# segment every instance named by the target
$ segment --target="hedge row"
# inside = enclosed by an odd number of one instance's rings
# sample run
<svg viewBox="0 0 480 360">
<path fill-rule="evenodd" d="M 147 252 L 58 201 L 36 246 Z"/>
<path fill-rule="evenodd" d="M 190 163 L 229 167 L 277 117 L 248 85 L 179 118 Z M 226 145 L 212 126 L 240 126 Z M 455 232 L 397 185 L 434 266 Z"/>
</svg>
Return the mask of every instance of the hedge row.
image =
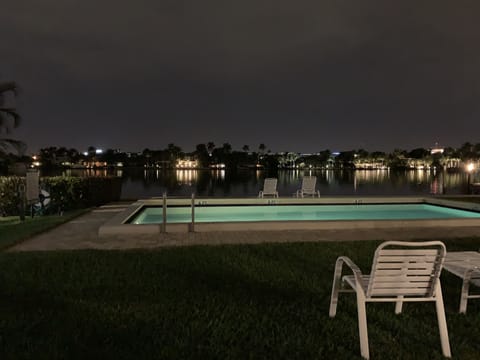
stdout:
<svg viewBox="0 0 480 360">
<path fill-rule="evenodd" d="M 58 176 L 54 177 L 44 177 L 40 178 L 40 189 L 45 190 L 49 195 L 44 202 L 49 204 L 45 208 L 45 212 L 50 213 L 57 213 L 61 211 L 97 206 L 113 201 L 119 200 L 121 192 L 121 178 L 115 177 L 83 177 Z M 18 190 L 20 185 L 25 185 L 26 181 L 24 177 L 11 176 L 9 177 L 0 177 L 0 215 L 19 215 L 20 194 Z"/>
</svg>

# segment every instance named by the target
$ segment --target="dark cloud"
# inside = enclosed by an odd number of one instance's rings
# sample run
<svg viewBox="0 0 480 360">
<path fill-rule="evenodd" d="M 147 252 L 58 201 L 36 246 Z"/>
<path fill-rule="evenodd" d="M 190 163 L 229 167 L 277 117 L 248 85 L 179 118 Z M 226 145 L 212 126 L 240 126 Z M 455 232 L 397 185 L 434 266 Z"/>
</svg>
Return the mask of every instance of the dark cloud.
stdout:
<svg viewBox="0 0 480 360">
<path fill-rule="evenodd" d="M 90 145 L 136 150 L 165 147 L 171 141 L 191 151 L 198 142 L 231 142 L 236 149 L 247 143 L 255 149 L 261 141 L 274 151 L 288 150 L 309 151 L 360 148 L 388 150 L 432 145 L 436 142 L 456 146 L 465 141 L 479 142 L 472 136 L 480 131 L 479 112 L 480 56 L 478 12 L 480 3 L 474 1 L 420 0 L 391 1 L 381 0 L 292 1 L 280 0 L 209 1 L 149 0 L 130 1 L 18 0 L 3 5 L 0 14 L 1 78 L 18 80 L 24 90 L 18 104 L 26 120 L 15 134 L 27 143 L 32 151 L 48 145 L 63 145 L 84 149 Z"/>
</svg>

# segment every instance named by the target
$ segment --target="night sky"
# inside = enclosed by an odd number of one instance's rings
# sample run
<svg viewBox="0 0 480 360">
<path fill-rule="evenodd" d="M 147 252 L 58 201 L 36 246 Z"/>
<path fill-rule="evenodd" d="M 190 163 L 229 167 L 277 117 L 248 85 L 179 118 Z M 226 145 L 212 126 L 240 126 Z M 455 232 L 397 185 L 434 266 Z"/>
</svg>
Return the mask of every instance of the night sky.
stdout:
<svg viewBox="0 0 480 360">
<path fill-rule="evenodd" d="M 0 81 L 16 80 L 23 90 L 16 104 L 24 122 L 11 136 L 27 143 L 29 153 L 48 146 L 67 146 L 83 151 L 90 145 L 100 148 L 119 148 L 125 151 L 140 151 L 146 148 L 162 149 L 172 142 L 191 152 L 197 144 L 212 141 L 217 145 L 228 142 L 238 151 L 246 144 L 255 151 L 261 142 L 273 151 L 315 152 L 326 149 L 333 151 L 363 148 L 369 151 L 430 147 L 436 144 L 458 147 L 465 141 L 480 142 L 480 1 L 476 0 L 360 0 L 243 0 L 239 1 L 219 0 L 17 0 L 2 2 L 0 14 Z"/>
</svg>

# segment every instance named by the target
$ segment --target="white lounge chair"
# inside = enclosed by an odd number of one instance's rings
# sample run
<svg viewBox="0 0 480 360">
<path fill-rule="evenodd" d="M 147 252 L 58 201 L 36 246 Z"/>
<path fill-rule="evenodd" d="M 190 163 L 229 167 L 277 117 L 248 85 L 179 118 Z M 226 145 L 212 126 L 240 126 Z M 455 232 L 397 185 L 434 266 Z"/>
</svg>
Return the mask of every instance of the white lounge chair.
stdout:
<svg viewBox="0 0 480 360">
<path fill-rule="evenodd" d="M 265 177 L 263 190 L 260 191 L 258 197 L 262 198 L 265 196 L 269 196 L 278 197 L 277 184 L 277 178 L 266 178 Z"/>
<path fill-rule="evenodd" d="M 363 275 L 358 267 L 347 257 L 341 256 L 336 261 L 329 312 L 330 318 L 336 315 L 339 292 L 356 292 L 361 356 L 369 360 L 369 350 L 366 311 L 366 302 L 396 302 L 395 313 L 401 313 L 403 302 L 418 302 L 431 301 L 435 302 L 442 350 L 444 356 L 450 358 L 451 354 L 440 281 L 440 275 L 446 252 L 445 246 L 441 241 L 413 242 L 387 241 L 380 245 L 376 250 L 370 275 Z M 342 270 L 344 263 L 354 274 L 342 276 Z"/>
<path fill-rule="evenodd" d="M 304 176 L 302 180 L 302 184 L 301 189 L 297 190 L 298 191 L 294 194 L 298 197 L 310 196 L 314 197 L 316 196 L 320 197 L 320 191 L 316 189 L 316 185 L 317 177 L 315 176 Z"/>
</svg>

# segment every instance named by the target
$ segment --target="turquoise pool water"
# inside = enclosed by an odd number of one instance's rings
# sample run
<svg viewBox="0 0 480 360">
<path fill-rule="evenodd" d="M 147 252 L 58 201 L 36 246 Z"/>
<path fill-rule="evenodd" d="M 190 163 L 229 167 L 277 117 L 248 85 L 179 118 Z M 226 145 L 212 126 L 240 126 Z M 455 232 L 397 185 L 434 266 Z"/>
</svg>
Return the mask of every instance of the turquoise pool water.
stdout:
<svg viewBox="0 0 480 360">
<path fill-rule="evenodd" d="M 362 204 L 360 205 L 289 205 L 249 206 L 200 206 L 195 208 L 195 222 L 199 223 L 222 222 L 254 222 L 277 221 L 315 221 L 336 220 L 397 220 L 475 218 L 480 218 L 480 213 L 426 204 Z M 137 224 L 154 224 L 163 222 L 162 207 L 145 207 L 128 223 Z M 167 223 L 191 223 L 191 207 L 167 207 Z"/>
</svg>

